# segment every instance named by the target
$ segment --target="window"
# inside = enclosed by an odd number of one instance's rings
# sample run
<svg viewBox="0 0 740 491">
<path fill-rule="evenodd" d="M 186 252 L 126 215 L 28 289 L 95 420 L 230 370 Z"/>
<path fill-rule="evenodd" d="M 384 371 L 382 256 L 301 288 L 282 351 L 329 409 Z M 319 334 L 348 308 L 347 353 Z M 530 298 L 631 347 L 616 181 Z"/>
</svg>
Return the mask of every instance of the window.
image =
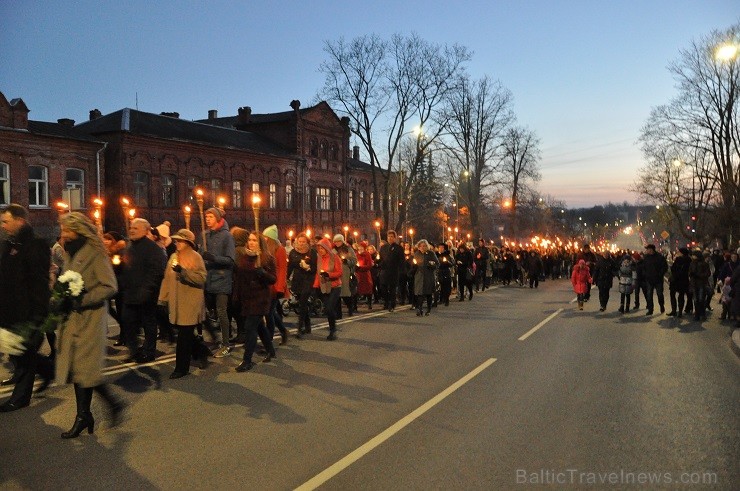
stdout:
<svg viewBox="0 0 740 491">
<path fill-rule="evenodd" d="M 348 209 L 349 211 L 353 211 L 355 210 L 354 201 L 354 190 L 350 190 L 348 193 Z"/>
<path fill-rule="evenodd" d="M 211 203 L 213 203 L 213 206 L 219 206 L 218 199 L 219 195 L 221 192 L 221 184 L 222 184 L 220 179 L 211 179 L 210 184 L 210 193 Z"/>
<path fill-rule="evenodd" d="M 290 211 L 293 207 L 293 186 L 289 184 L 285 186 L 285 208 Z"/>
<path fill-rule="evenodd" d="M 322 140 L 320 144 L 319 151 L 320 157 L 327 160 L 328 156 L 327 142 L 326 140 Z"/>
<path fill-rule="evenodd" d="M 133 179 L 133 198 L 134 202 L 137 207 L 148 207 L 149 179 L 148 174 L 144 172 L 134 172 Z"/>
<path fill-rule="evenodd" d="M 329 210 L 331 203 L 331 190 L 328 188 L 316 188 L 316 210 Z"/>
<path fill-rule="evenodd" d="M 161 181 L 162 183 L 162 205 L 165 207 L 174 207 L 177 205 L 176 192 L 176 185 L 175 187 L 176 180 L 174 175 L 168 174 L 164 174 Z"/>
<path fill-rule="evenodd" d="M 305 189 L 304 197 L 304 203 L 305 209 L 310 210 L 311 208 L 311 202 L 312 204 L 311 195 L 312 195 L 311 188 L 307 186 Z"/>
<path fill-rule="evenodd" d="M 336 144 L 337 143 L 331 143 L 329 153 L 330 151 L 330 156 L 331 160 L 338 160 L 338 148 Z"/>
<path fill-rule="evenodd" d="M 364 191 L 360 191 L 359 194 L 358 211 L 365 211 L 365 198 Z"/>
<path fill-rule="evenodd" d="M 372 191 L 369 196 L 369 210 L 371 211 L 375 211 L 374 206 L 374 194 Z"/>
<path fill-rule="evenodd" d="M 29 195 L 29 207 L 48 207 L 48 177 L 47 168 L 42 166 L 35 166 L 31 165 L 28 168 L 29 183 L 28 181 Z"/>
<path fill-rule="evenodd" d="M 276 185 L 274 184 L 270 184 L 269 187 L 269 192 L 268 205 L 269 209 L 273 209 L 277 208 L 277 194 Z"/>
<path fill-rule="evenodd" d="M 65 169 L 65 187 L 62 191 L 62 198 L 64 202 L 68 204 L 70 210 L 78 210 L 85 207 L 84 190 L 84 170 L 73 168 Z"/>
<path fill-rule="evenodd" d="M 317 139 L 313 138 L 310 140 L 309 147 L 309 153 L 311 157 L 318 157 L 319 153 L 318 147 L 318 143 Z"/>
<path fill-rule="evenodd" d="M 238 209 L 242 208 L 242 185 L 241 181 L 234 181 L 232 184 L 232 206 Z"/>
<path fill-rule="evenodd" d="M 10 172 L 9 165 L 5 163 L 0 163 L 0 205 L 6 205 L 10 204 Z"/>
<path fill-rule="evenodd" d="M 338 189 L 334 191 L 334 202 L 333 209 L 339 211 L 337 210 L 341 210 L 341 190 Z"/>
</svg>

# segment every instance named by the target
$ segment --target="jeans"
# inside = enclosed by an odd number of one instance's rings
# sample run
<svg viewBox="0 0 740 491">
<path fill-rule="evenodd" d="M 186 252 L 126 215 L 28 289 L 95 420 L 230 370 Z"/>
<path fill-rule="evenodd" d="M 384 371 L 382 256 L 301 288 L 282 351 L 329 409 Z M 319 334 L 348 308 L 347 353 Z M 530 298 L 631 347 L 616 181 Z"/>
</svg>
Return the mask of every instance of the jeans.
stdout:
<svg viewBox="0 0 740 491">
<path fill-rule="evenodd" d="M 647 304 L 646 305 L 648 311 L 652 312 L 654 308 L 654 303 L 653 292 L 657 294 L 658 303 L 661 309 L 664 309 L 664 288 L 663 281 L 656 282 L 658 283 L 647 282 L 646 285 L 647 286 L 646 299 Z"/>
<path fill-rule="evenodd" d="M 206 293 L 205 299 L 207 308 L 210 309 L 215 309 L 218 319 L 219 325 L 221 332 L 221 341 L 223 345 L 228 345 L 230 337 L 230 324 L 228 316 L 228 307 L 229 295 L 220 293 L 216 294 L 210 293 Z"/>
<path fill-rule="evenodd" d="M 707 293 L 707 288 L 705 284 L 700 286 L 694 286 L 693 290 L 694 306 L 694 318 L 697 319 L 704 318 L 706 315 L 706 304 L 705 297 Z"/>
<path fill-rule="evenodd" d="M 258 315 L 248 315 L 244 317 L 245 335 L 246 333 L 245 349 L 243 357 L 244 362 L 251 363 L 253 355 L 256 349 L 257 339 L 258 335 L 265 349 L 270 355 L 274 356 L 275 352 L 271 336 L 268 331 L 264 321 L 264 316 Z"/>
</svg>

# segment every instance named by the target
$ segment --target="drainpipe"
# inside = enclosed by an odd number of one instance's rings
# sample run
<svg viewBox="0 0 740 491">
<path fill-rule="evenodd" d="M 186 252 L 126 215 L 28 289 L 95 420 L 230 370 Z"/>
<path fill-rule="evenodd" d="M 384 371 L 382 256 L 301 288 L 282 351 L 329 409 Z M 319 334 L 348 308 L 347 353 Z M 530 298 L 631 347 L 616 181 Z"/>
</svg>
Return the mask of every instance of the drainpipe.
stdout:
<svg viewBox="0 0 740 491">
<path fill-rule="evenodd" d="M 107 148 L 108 142 L 105 142 L 102 148 L 96 152 L 96 165 L 97 193 L 97 197 L 100 198 L 101 194 L 101 180 L 100 157 L 100 153 L 104 151 Z"/>
</svg>

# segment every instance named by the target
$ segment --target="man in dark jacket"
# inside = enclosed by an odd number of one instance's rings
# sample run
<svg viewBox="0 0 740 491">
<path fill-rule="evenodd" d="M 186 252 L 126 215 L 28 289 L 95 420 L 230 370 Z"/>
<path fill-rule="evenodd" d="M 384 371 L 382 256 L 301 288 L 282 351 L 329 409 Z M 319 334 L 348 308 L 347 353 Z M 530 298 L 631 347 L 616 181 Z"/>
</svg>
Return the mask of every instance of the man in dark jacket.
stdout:
<svg viewBox="0 0 740 491">
<path fill-rule="evenodd" d="M 208 229 L 206 240 L 206 247 L 201 251 L 207 270 L 205 293 L 206 306 L 212 314 L 214 311 L 221 333 L 221 342 L 213 357 L 219 358 L 229 355 L 233 348 L 230 344 L 230 320 L 228 314 L 229 297 L 232 293 L 233 272 L 235 261 L 235 243 L 221 209 L 217 208 L 209 208 L 205 214 L 206 225 Z"/>
<path fill-rule="evenodd" d="M 157 301 L 167 259 L 159 246 L 148 237 L 151 227 L 148 221 L 142 218 L 132 220 L 129 230 L 130 243 L 124 254 L 121 276 L 121 296 L 123 305 L 122 320 L 126 343 L 131 355 L 130 360 L 139 363 L 152 362 L 156 356 L 157 324 L 156 317 Z M 143 346 L 138 347 L 138 335 L 140 328 L 143 328 L 145 338 Z"/>
<path fill-rule="evenodd" d="M 693 295 L 694 307 L 694 321 L 706 320 L 706 296 L 709 289 L 711 288 L 710 283 L 712 275 L 710 266 L 704 257 L 701 251 L 698 250 L 693 252 L 688 274 L 690 287 Z"/>
<path fill-rule="evenodd" d="M 27 223 L 27 210 L 18 204 L 11 204 L 2 213 L 2 229 L 9 235 L 0 245 L 0 327 L 11 329 L 20 323 L 31 322 L 37 325 L 43 322 L 48 312 L 50 294 L 49 281 L 50 259 L 50 247 L 41 239 L 35 237 L 32 227 Z M 24 344 L 26 349 L 22 355 L 12 355 L 11 360 L 16 368 L 12 379 L 16 384 L 9 400 L 0 406 L 0 412 L 9 412 L 28 406 L 32 395 L 35 374 L 38 372 L 44 380 L 43 385 L 46 386 L 51 378 L 53 369 L 49 359 L 38 354 L 38 350 L 43 340 L 43 335 L 37 330 Z"/>
<path fill-rule="evenodd" d="M 592 272 L 592 278 L 599 291 L 600 312 L 606 311 L 607 304 L 610 296 L 610 290 L 613 285 L 613 280 L 615 275 L 618 271 L 618 266 L 607 249 L 602 256 L 598 256 L 596 264 Z"/>
<path fill-rule="evenodd" d="M 690 302 L 689 289 L 689 267 L 691 260 L 689 256 L 689 250 L 686 248 L 680 248 L 670 268 L 671 272 L 669 284 L 669 292 L 671 307 L 671 311 L 666 315 L 681 317 L 688 298 Z M 675 296 L 678 295 L 678 300 Z"/>
<path fill-rule="evenodd" d="M 384 307 L 390 311 L 393 311 L 396 305 L 396 301 L 399 277 L 399 273 L 402 268 L 402 264 L 404 260 L 404 251 L 402 246 L 397 243 L 397 233 L 393 230 L 387 231 L 387 243 L 381 246 L 380 251 L 381 270 L 380 275 L 380 279 L 383 290 L 385 302 Z"/>
<path fill-rule="evenodd" d="M 475 250 L 474 255 L 474 261 L 476 266 L 475 283 L 475 291 L 477 292 L 480 290 L 484 291 L 486 288 L 486 272 L 490 255 L 488 248 L 485 245 L 484 239 L 479 239 L 478 246 Z"/>
<path fill-rule="evenodd" d="M 656 252 L 656 247 L 652 244 L 648 244 L 645 248 L 645 253 L 643 263 L 644 280 L 647 288 L 646 300 L 647 304 L 647 310 L 646 315 L 653 315 L 654 304 L 653 291 L 657 296 L 661 314 L 665 312 L 664 299 L 664 277 L 668 269 L 667 261 L 663 255 Z"/>
</svg>

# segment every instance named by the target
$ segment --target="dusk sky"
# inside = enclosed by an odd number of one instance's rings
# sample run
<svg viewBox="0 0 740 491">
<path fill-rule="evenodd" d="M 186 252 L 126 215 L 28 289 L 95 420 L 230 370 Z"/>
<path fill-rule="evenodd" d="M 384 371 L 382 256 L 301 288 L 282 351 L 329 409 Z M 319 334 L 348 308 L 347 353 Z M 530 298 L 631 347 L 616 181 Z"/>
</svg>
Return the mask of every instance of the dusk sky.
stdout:
<svg viewBox="0 0 740 491">
<path fill-rule="evenodd" d="M 85 122 L 91 109 L 98 108 L 105 114 L 130 106 L 148 112 L 177 111 L 183 119 L 205 119 L 209 109 L 217 109 L 220 116 L 235 115 L 239 106 L 251 106 L 255 113 L 287 111 L 291 100 L 300 99 L 304 107 L 312 103 L 324 80 L 318 69 L 325 56 L 324 41 L 375 33 L 382 37 L 415 32 L 429 42 L 463 44 L 475 52 L 467 70 L 475 79 L 487 74 L 513 92 L 517 122 L 535 131 L 542 143 L 541 180 L 537 188 L 572 207 L 637 200 L 627 189 L 644 163 L 636 141 L 652 107 L 667 103 L 675 95 L 674 82 L 666 66 L 679 57 L 679 51 L 713 30 L 726 28 L 740 20 L 738 0 L 544 1 L 276 1 L 54 1 L 0 1 L 0 90 L 8 99 L 22 98 L 29 108 L 32 120 L 53 121 L 63 117 Z"/>
</svg>

